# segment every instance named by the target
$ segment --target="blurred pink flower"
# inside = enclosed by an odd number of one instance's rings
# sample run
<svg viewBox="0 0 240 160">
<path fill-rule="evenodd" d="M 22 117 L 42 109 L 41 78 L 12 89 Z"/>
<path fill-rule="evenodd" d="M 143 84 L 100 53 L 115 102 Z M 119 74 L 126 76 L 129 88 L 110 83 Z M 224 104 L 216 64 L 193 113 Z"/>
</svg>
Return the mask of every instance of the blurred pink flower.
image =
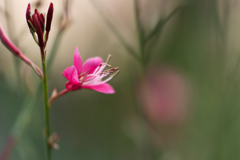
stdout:
<svg viewBox="0 0 240 160">
<path fill-rule="evenodd" d="M 119 68 L 113 68 L 103 71 L 106 66 L 111 67 L 108 63 L 110 56 L 108 58 L 106 62 L 104 63 L 102 59 L 99 57 L 90 58 L 83 64 L 82 65 L 82 60 L 78 51 L 78 48 L 76 47 L 74 55 L 74 59 L 73 66 L 67 68 L 63 71 L 63 75 L 69 80 L 66 84 L 66 88 L 69 92 L 70 89 L 72 91 L 77 90 L 83 88 L 90 89 L 107 94 L 111 94 L 115 93 L 114 89 L 109 84 L 105 83 L 109 81 L 119 72 Z M 106 77 L 108 76 L 108 78 L 104 80 L 101 80 Z M 114 74 L 110 75 L 110 73 L 114 73 L 112 72 L 116 71 Z"/>
<path fill-rule="evenodd" d="M 175 70 L 175 69 L 167 67 L 159 68 L 151 69 L 147 74 L 140 85 L 138 89 L 138 93 L 139 99 L 143 107 L 144 111 L 151 122 L 153 122 L 156 124 L 161 124 L 165 125 L 174 124 L 178 124 L 182 122 L 186 117 L 187 108 L 189 96 L 189 87 L 187 82 L 184 76 L 180 73 Z"/>
</svg>

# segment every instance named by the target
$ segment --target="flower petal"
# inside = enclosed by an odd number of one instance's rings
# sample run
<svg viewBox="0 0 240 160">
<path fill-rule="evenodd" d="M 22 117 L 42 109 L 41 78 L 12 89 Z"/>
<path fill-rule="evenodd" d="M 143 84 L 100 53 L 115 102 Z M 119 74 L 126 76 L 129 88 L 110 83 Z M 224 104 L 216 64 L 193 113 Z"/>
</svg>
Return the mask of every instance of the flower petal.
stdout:
<svg viewBox="0 0 240 160">
<path fill-rule="evenodd" d="M 93 73 L 94 71 L 103 61 L 100 57 L 92 57 L 94 58 L 89 58 L 88 61 L 87 59 L 83 65 L 82 69 L 82 73 L 83 73 L 89 70 L 89 74 Z"/>
<path fill-rule="evenodd" d="M 82 68 L 82 60 L 78 51 L 78 48 L 76 47 L 74 55 L 74 62 L 73 63 L 75 67 L 77 70 L 78 76 L 81 72 Z"/>
<path fill-rule="evenodd" d="M 82 88 L 90 89 L 103 93 L 107 94 L 111 94 L 115 93 L 115 91 L 112 87 L 112 86 L 106 83 L 102 83 L 104 84 L 96 85 L 91 85 L 93 86 L 89 85 L 83 85 Z"/>
<path fill-rule="evenodd" d="M 79 81 L 77 69 L 76 70 L 75 66 L 73 66 L 66 68 L 63 72 L 63 74 L 68 80 L 74 84 L 79 84 L 80 82 Z"/>
<path fill-rule="evenodd" d="M 65 85 L 67 90 L 69 90 L 74 91 L 82 88 L 81 85 L 82 84 L 73 84 L 72 82 L 68 81 L 68 83 L 67 81 Z"/>
<path fill-rule="evenodd" d="M 65 85 L 67 90 L 72 90 L 73 84 L 72 82 L 68 81 L 68 83 L 67 81 Z"/>
</svg>

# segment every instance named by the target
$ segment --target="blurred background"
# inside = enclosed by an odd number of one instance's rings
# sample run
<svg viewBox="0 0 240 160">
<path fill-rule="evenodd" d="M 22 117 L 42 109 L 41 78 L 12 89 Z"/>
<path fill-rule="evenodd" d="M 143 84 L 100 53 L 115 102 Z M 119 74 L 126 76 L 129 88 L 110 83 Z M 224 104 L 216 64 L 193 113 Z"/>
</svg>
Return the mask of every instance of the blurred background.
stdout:
<svg viewBox="0 0 240 160">
<path fill-rule="evenodd" d="M 239 43 L 240 31 L 240 1 L 236 0 L 113 0 L 31 0 L 0 0 L 0 21 L 3 29 L 22 52 L 40 66 L 40 52 L 32 38 L 26 23 L 25 14 L 27 4 L 31 2 L 33 14 L 33 8 L 37 8 L 41 12 L 46 13 L 50 2 L 54 3 L 54 17 L 47 47 L 47 56 L 50 61 L 48 66 L 49 95 L 55 87 L 59 91 L 65 88 L 66 79 L 61 75 L 64 69 L 72 65 L 74 50 L 77 45 L 84 61 L 90 57 L 99 56 L 106 60 L 108 54 L 113 55 L 110 64 L 114 67 L 119 66 L 121 71 L 110 83 L 117 92 L 112 95 L 107 95 L 85 89 L 71 92 L 57 100 L 51 105 L 51 132 L 60 134 L 59 151 L 53 150 L 53 159 L 64 160 L 157 160 L 233 160 L 240 159 L 240 65 L 240 47 Z M 10 157 L 4 159 L 15 160 L 44 160 L 44 142 L 43 138 L 44 122 L 44 107 L 40 81 L 31 68 L 15 57 L 1 44 L 0 51 L 0 155 L 9 151 Z"/>
</svg>

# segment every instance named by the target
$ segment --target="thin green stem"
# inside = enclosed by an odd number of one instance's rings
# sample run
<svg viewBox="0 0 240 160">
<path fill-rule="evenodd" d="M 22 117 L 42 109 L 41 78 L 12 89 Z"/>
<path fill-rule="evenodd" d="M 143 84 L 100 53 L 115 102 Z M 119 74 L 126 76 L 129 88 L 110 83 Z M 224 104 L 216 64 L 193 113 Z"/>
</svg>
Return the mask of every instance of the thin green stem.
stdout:
<svg viewBox="0 0 240 160">
<path fill-rule="evenodd" d="M 139 53 L 141 56 L 140 62 L 143 70 L 144 72 L 146 69 L 147 61 L 146 61 L 144 49 L 145 49 L 145 36 L 144 29 L 141 22 L 140 17 L 140 9 L 139 0 L 134 0 L 135 17 L 136 21 L 136 25 L 138 38 L 139 48 Z M 153 148 L 150 137 L 149 133 L 149 129 L 146 124 L 142 124 L 145 136 L 144 143 L 145 144 L 143 148 L 142 149 L 143 155 L 145 159 L 153 160 L 157 158 L 155 158 L 155 154 L 153 151 L 154 148 Z M 147 124 L 148 122 L 146 115 L 141 107 L 139 105 L 138 112 L 139 115 Z"/>
<path fill-rule="evenodd" d="M 45 107 L 45 130 L 46 138 L 45 136 L 46 144 L 45 143 L 46 147 L 47 160 L 51 160 L 51 147 L 48 142 L 50 135 L 50 118 L 49 109 L 48 96 L 47 79 L 47 72 L 46 70 L 45 55 L 43 47 L 41 50 L 42 57 L 42 61 L 43 75 L 44 75 L 43 80 L 44 99 Z"/>
<path fill-rule="evenodd" d="M 144 31 L 140 18 L 140 10 L 139 1 L 137 0 L 134 1 L 135 5 L 135 9 L 136 23 L 138 38 L 139 47 L 139 51 L 141 56 L 140 62 L 144 70 L 146 67 L 146 62 L 144 50 L 145 46 L 145 36 Z"/>
<path fill-rule="evenodd" d="M 183 8 L 183 6 L 179 7 L 178 7 L 173 10 L 166 18 L 159 18 L 158 22 L 157 23 L 153 29 L 146 37 L 146 41 L 145 41 L 146 43 L 150 41 L 157 33 L 157 31 L 158 33 L 160 29 L 161 30 L 165 24 L 167 24 L 168 21 L 177 13 L 178 13 L 179 10 Z"/>
<path fill-rule="evenodd" d="M 29 95 L 27 96 L 20 112 L 12 128 L 11 135 L 10 133 L 9 137 L 13 136 L 16 140 L 15 146 L 12 147 L 14 148 L 26 129 L 29 124 L 31 120 L 30 120 L 33 114 L 34 109 L 35 110 L 38 103 L 38 98 L 41 94 L 42 89 L 42 85 L 39 80 L 37 85 L 37 89 L 36 93 L 33 94 L 35 95 Z M 55 38 L 53 46 L 51 50 L 49 58 L 47 62 L 46 60 L 47 72 L 49 72 L 54 60 L 54 58 L 59 47 L 60 41 L 61 43 L 62 36 L 65 30 L 66 29 L 59 29 L 56 37 Z M 3 156 L 4 152 L 4 150 L 0 152 L 0 157 Z M 9 154 L 11 154 L 12 150 L 9 150 Z M 36 71 L 33 66 L 32 66 L 35 72 L 37 72 Z M 7 147 L 8 142 L 7 140 L 6 145 Z M 4 160 L 2 159 L 0 158 L 0 160 Z M 3 159 L 6 160 L 8 159 Z"/>
<path fill-rule="evenodd" d="M 127 51 L 136 59 L 139 61 L 141 60 L 141 58 L 137 53 L 125 40 L 121 35 L 117 29 L 115 27 L 112 22 L 108 19 L 104 13 L 96 3 L 92 0 L 89 1 L 99 14 L 111 31 L 119 41 L 126 50 Z"/>
</svg>

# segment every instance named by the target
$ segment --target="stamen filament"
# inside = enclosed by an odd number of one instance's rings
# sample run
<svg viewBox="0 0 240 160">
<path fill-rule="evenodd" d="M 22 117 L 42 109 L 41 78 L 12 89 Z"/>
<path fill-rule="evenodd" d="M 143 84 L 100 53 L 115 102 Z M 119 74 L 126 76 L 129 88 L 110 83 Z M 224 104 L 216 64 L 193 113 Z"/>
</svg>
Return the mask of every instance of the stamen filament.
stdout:
<svg viewBox="0 0 240 160">
<path fill-rule="evenodd" d="M 89 70 L 88 70 L 82 79 L 81 83 L 83 83 L 87 77 L 89 72 Z"/>
<path fill-rule="evenodd" d="M 115 76 L 119 73 L 119 67 L 111 68 L 104 71 L 103 71 L 106 66 L 110 67 L 112 66 L 107 63 L 110 61 L 111 55 L 109 55 L 105 63 L 100 64 L 94 71 L 92 74 L 87 74 L 90 72 L 85 72 L 84 75 L 85 73 L 84 77 L 81 77 L 80 80 L 82 84 L 83 85 L 87 85 L 91 86 L 98 85 L 105 83 L 109 81 Z M 108 78 L 102 81 L 103 78 L 109 76 Z M 114 73 L 112 72 L 117 71 L 114 74 L 110 75 L 110 73 Z"/>
<path fill-rule="evenodd" d="M 111 56 L 109 53 L 107 60 L 106 59 L 106 63 L 107 65 L 110 60 Z"/>
<path fill-rule="evenodd" d="M 117 75 L 120 71 L 121 70 L 117 70 L 114 74 L 109 77 L 113 77 Z"/>
</svg>

